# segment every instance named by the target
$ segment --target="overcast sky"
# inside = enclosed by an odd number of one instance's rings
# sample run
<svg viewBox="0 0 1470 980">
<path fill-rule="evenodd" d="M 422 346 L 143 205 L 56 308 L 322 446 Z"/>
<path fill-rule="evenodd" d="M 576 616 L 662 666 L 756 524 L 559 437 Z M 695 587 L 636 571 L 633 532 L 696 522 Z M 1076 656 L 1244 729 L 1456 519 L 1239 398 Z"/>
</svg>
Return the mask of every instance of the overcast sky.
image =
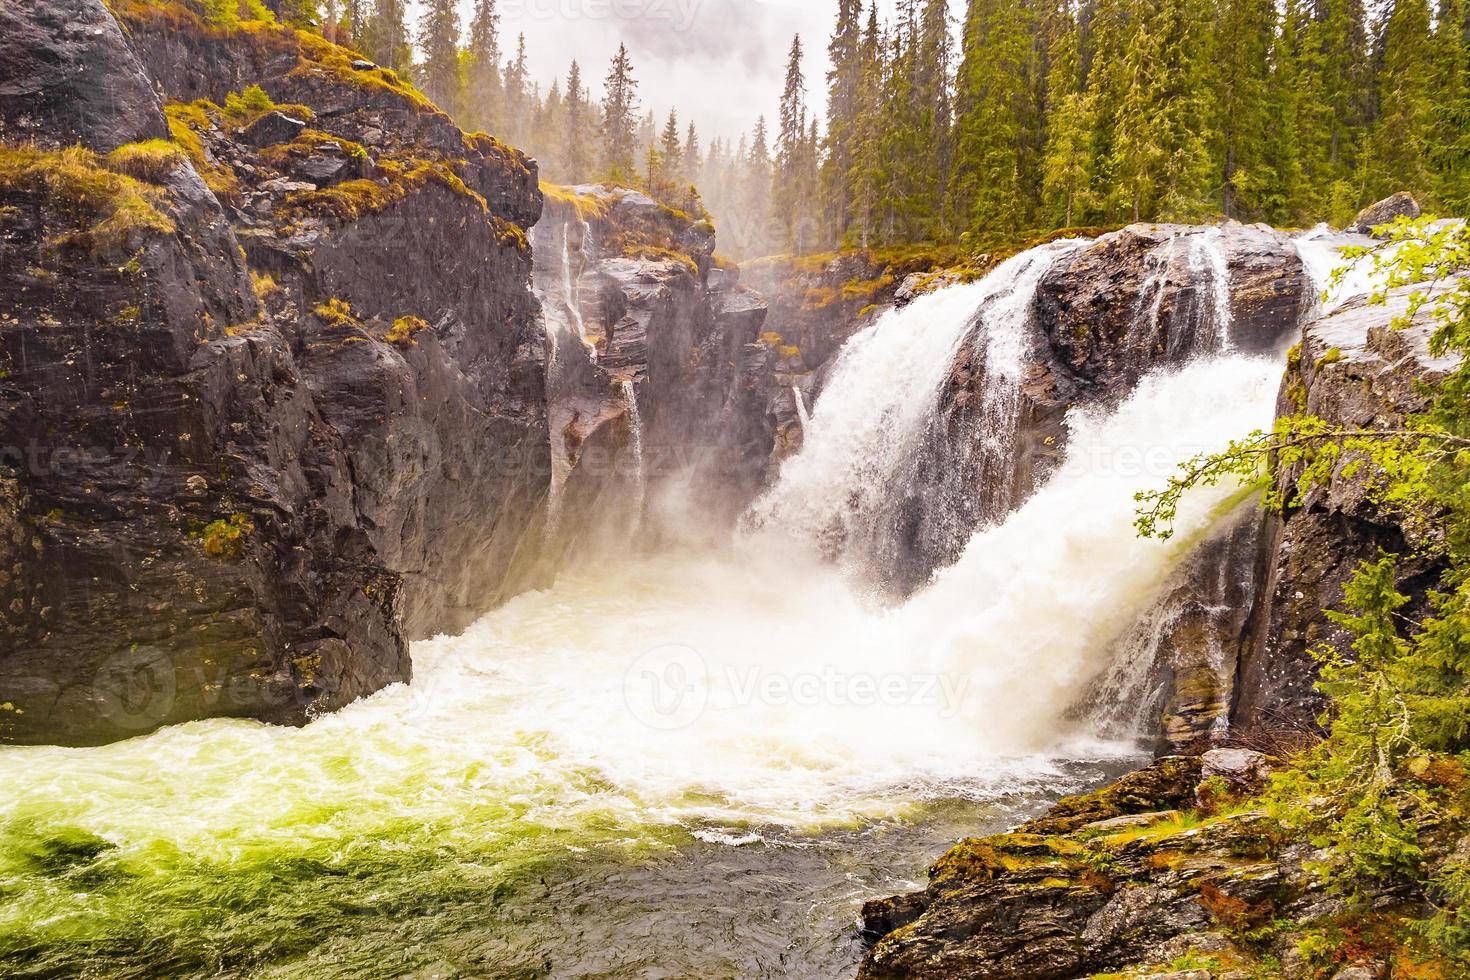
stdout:
<svg viewBox="0 0 1470 980">
<path fill-rule="evenodd" d="M 642 104 L 662 121 L 671 107 L 678 106 L 683 125 L 691 114 L 707 142 L 711 135 L 735 136 L 750 129 L 760 113 L 773 118 L 781 91 L 785 62 L 792 35 L 799 32 L 808 51 L 805 61 L 809 100 L 818 107 L 824 103 L 827 42 L 835 20 L 836 0 L 500 0 L 502 49 L 513 55 L 518 33 L 525 33 L 532 77 L 541 83 L 543 94 L 554 77 L 563 77 L 572 58 L 578 59 L 594 98 L 600 98 L 607 66 L 620 40 L 627 43 L 633 60 Z M 462 0 L 465 22 L 469 20 L 473 0 Z M 885 17 L 895 0 L 878 0 Z"/>
</svg>

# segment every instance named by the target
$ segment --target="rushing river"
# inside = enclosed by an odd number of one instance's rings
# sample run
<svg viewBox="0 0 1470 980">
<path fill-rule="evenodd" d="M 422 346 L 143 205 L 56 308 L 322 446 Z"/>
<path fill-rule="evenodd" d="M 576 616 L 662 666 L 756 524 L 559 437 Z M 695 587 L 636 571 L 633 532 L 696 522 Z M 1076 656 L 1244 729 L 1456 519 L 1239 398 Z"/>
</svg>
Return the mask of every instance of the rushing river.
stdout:
<svg viewBox="0 0 1470 980">
<path fill-rule="evenodd" d="M 1101 732 L 1074 708 L 1107 669 L 1119 637 L 1146 613 L 1182 557 L 1239 493 L 1232 485 L 1200 491 L 1185 502 L 1173 542 L 1140 541 L 1132 531 L 1133 493 L 1166 480 L 1175 462 L 1270 423 L 1280 363 L 1222 353 L 1144 379 L 1125 402 L 1104 414 L 1073 413 L 1065 465 L 1005 521 L 978 531 L 959 560 L 903 605 L 885 606 L 863 592 L 847 569 L 808 557 L 795 513 L 826 520 L 831 496 L 865 479 L 851 454 L 887 452 L 914 392 L 897 377 L 880 393 L 860 362 L 864 346 L 887 345 L 873 368 L 949 357 L 963 330 L 943 339 L 910 330 L 932 352 L 911 359 L 892 333 L 938 315 L 970 317 L 997 292 L 980 284 L 920 300 L 857 337 L 810 415 L 807 446 L 758 510 L 768 519 L 724 549 L 575 563 L 550 589 L 520 596 L 465 632 L 414 646 L 415 678 L 296 731 L 241 721 L 198 721 L 104 748 L 9 747 L 0 756 L 0 975 L 32 977 L 846 977 L 861 957 L 856 915 L 863 899 L 917 886 L 926 865 L 956 838 L 1007 827 L 1062 793 L 1098 783 L 1138 761 L 1132 730 Z M 844 436 L 863 425 L 874 434 L 866 450 Z"/>
</svg>

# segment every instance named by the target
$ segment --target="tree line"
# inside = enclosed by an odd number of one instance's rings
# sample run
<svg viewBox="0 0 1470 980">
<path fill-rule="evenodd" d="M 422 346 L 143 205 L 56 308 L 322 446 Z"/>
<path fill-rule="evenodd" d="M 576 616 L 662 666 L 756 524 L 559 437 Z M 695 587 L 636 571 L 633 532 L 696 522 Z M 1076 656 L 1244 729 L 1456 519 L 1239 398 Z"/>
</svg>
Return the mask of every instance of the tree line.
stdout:
<svg viewBox="0 0 1470 980">
<path fill-rule="evenodd" d="M 614 53 L 598 88 L 575 61 L 544 93 L 531 76 L 523 37 L 503 51 L 496 0 L 476 0 L 466 29 L 452 0 L 429 0 L 411 30 L 405 0 L 327 0 L 320 13 L 323 32 L 411 78 L 466 129 L 484 129 L 538 158 L 545 178 L 565 184 L 607 179 L 640 187 L 676 207 L 713 213 L 725 248 L 738 256 L 931 242 L 990 243 L 1061 228 L 1151 220 L 1199 220 L 1219 216 L 1289 225 L 1347 221 L 1362 205 L 1403 188 L 1446 213 L 1465 213 L 1470 202 L 1470 20 L 1462 0 L 1390 0 L 1370 13 L 1362 0 L 971 0 L 960 25 L 953 24 L 946 0 L 900 0 L 893 18 L 881 19 L 874 0 L 839 0 L 829 47 L 825 119 L 809 106 L 803 40 L 792 39 L 780 105 L 736 141 L 720 136 L 703 145 L 696 126 L 674 108 L 661 124 L 641 106 L 634 66 L 625 46 Z"/>
</svg>

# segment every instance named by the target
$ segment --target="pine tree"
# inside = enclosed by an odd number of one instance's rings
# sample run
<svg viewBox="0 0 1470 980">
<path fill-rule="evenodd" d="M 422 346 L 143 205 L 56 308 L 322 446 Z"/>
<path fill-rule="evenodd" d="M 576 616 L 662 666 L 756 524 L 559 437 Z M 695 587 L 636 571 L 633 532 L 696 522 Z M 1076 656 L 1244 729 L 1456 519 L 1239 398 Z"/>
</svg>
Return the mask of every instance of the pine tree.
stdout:
<svg viewBox="0 0 1470 980">
<path fill-rule="evenodd" d="M 1024 227 L 1031 218 L 1031 192 L 1041 182 L 1034 180 L 1033 160 L 1028 159 L 1028 140 L 1032 119 L 1032 79 L 1037 69 L 1036 20 L 1031 6 L 1002 0 L 970 0 L 963 34 L 963 56 L 957 82 L 958 120 L 956 127 L 954 176 L 951 191 L 955 216 L 975 234 L 991 232 L 1013 233 Z"/>
<path fill-rule="evenodd" d="M 473 130 L 493 131 L 501 125 L 502 96 L 500 83 L 499 16 L 495 0 L 475 0 L 467 47 L 465 128 Z"/>
<path fill-rule="evenodd" d="M 1360 156 L 1369 119 L 1368 112 L 1370 81 L 1363 0 L 1316 0 L 1301 38 L 1301 87 L 1299 134 L 1304 184 L 1310 190 L 1312 210 L 1340 223 L 1352 218 L 1362 196 L 1358 173 Z"/>
<path fill-rule="evenodd" d="M 760 116 L 751 137 L 749 152 L 744 157 L 744 182 L 742 216 L 747 223 L 746 244 L 752 254 L 767 254 L 774 249 L 776 236 L 771 231 L 772 219 L 771 215 L 772 163 L 770 154 L 768 129 L 765 117 Z"/>
<path fill-rule="evenodd" d="M 684 145 L 680 155 L 683 163 L 682 177 L 684 182 L 697 185 L 703 182 L 702 165 L 703 158 L 699 138 L 695 124 L 691 121 L 688 125 Z"/>
<path fill-rule="evenodd" d="M 418 41 L 423 58 L 418 71 L 424 94 L 439 107 L 453 111 L 459 100 L 459 22 L 454 0 L 427 0 L 421 20 Z"/>
<path fill-rule="evenodd" d="M 1277 24 L 1276 0 L 1224 0 L 1215 41 L 1215 63 L 1219 71 L 1215 99 L 1217 111 L 1221 168 L 1221 209 L 1227 217 L 1258 216 L 1262 209 L 1261 195 L 1276 179 L 1267 170 L 1266 142 L 1273 123 L 1271 97 L 1288 94 L 1270 89 L 1270 57 Z"/>
<path fill-rule="evenodd" d="M 1297 0 L 1287 0 L 1272 49 L 1268 90 L 1273 104 L 1270 108 L 1272 118 L 1266 128 L 1264 151 L 1269 170 L 1268 181 L 1260 188 L 1259 201 L 1267 221 L 1279 224 L 1296 224 L 1309 220 L 1312 205 L 1304 194 L 1300 137 L 1301 102 L 1300 95 L 1301 78 L 1299 40 L 1300 8 Z"/>
<path fill-rule="evenodd" d="M 660 148 L 665 168 L 671 183 L 677 182 L 684 172 L 682 138 L 676 110 L 671 108 L 660 137 Z"/>
<path fill-rule="evenodd" d="M 406 76 L 412 62 L 412 51 L 405 19 L 406 7 L 404 0 L 377 0 L 363 37 L 363 47 L 370 58 L 378 64 Z"/>
<path fill-rule="evenodd" d="M 1432 40 L 1427 0 L 1396 0 L 1384 30 L 1382 67 L 1378 82 L 1379 113 L 1371 134 L 1366 174 L 1367 197 L 1380 197 L 1405 188 L 1427 197 L 1431 183 L 1428 160 L 1430 133 L 1434 124 L 1432 95 L 1433 77 Z"/>
<path fill-rule="evenodd" d="M 581 79 L 581 71 L 577 61 L 573 60 L 568 71 L 565 104 L 563 142 L 563 160 L 566 180 L 571 183 L 580 183 L 591 179 L 594 164 L 592 150 L 595 134 L 590 97 Z"/>
<path fill-rule="evenodd" d="M 501 123 L 509 143 L 520 144 L 525 141 L 534 103 L 528 89 L 529 75 L 525 38 L 523 33 L 518 36 L 516 55 L 507 61 L 502 72 L 501 106 L 503 114 Z"/>
<path fill-rule="evenodd" d="M 1063 227 L 1074 226 L 1079 214 L 1089 209 L 1094 202 L 1091 190 L 1092 168 L 1091 149 L 1095 124 L 1095 95 L 1085 91 L 1080 46 L 1080 31 L 1074 27 L 1060 32 L 1055 41 L 1047 85 L 1050 105 L 1042 167 L 1043 201 L 1052 222 L 1060 222 Z"/>
<path fill-rule="evenodd" d="M 779 129 L 776 147 L 776 158 L 771 199 L 785 227 L 786 245 L 799 254 L 816 237 L 811 234 L 811 203 L 803 178 L 808 133 L 804 75 L 802 69 L 803 49 L 799 35 L 794 37 L 789 52 L 784 86 L 779 108 Z"/>
<path fill-rule="evenodd" d="M 840 237 L 851 223 L 853 170 L 859 143 L 859 130 L 864 76 L 862 22 L 862 0 L 838 0 L 837 22 L 827 50 L 831 66 L 828 73 L 827 148 L 822 175 L 822 192 L 827 224 Z"/>
<path fill-rule="evenodd" d="M 367 0 L 345 0 L 342 7 L 342 20 L 346 30 L 338 37 L 338 44 L 364 51 L 364 38 L 368 22 L 368 7 Z"/>
<path fill-rule="evenodd" d="M 634 174 L 638 129 L 637 114 L 638 110 L 637 83 L 633 76 L 633 66 L 625 45 L 620 44 L 605 81 L 605 93 L 602 106 L 603 173 L 613 180 L 626 180 Z"/>
<path fill-rule="evenodd" d="M 1161 0 L 1133 24 L 1121 67 L 1129 84 L 1120 101 L 1114 130 L 1113 161 L 1115 205 L 1134 219 L 1193 220 L 1209 214 L 1214 169 L 1209 152 L 1211 134 L 1208 108 L 1211 58 L 1209 20 L 1203 0 Z"/>
<path fill-rule="evenodd" d="M 1435 105 L 1432 137 L 1432 160 L 1436 181 L 1436 195 L 1445 212 L 1458 215 L 1470 213 L 1470 44 L 1467 40 L 1467 23 L 1462 0 L 1444 0 L 1440 8 L 1435 31 L 1434 74 Z"/>
<path fill-rule="evenodd" d="M 925 0 L 919 17 L 913 64 L 914 76 L 912 91 L 914 129 L 926 162 L 915 170 L 915 185 L 912 189 L 916 202 L 927 220 L 921 222 L 922 236 L 938 238 L 943 236 L 947 227 L 946 196 L 952 159 L 951 134 L 950 70 L 952 51 L 947 0 Z"/>
<path fill-rule="evenodd" d="M 856 144 L 846 178 L 851 199 L 849 223 L 855 225 L 857 244 L 868 249 L 877 234 L 881 219 L 881 189 L 886 181 L 883 133 L 884 85 L 887 73 L 884 58 L 885 48 L 878 25 L 876 1 L 870 4 L 860 50 L 860 76 Z"/>
</svg>

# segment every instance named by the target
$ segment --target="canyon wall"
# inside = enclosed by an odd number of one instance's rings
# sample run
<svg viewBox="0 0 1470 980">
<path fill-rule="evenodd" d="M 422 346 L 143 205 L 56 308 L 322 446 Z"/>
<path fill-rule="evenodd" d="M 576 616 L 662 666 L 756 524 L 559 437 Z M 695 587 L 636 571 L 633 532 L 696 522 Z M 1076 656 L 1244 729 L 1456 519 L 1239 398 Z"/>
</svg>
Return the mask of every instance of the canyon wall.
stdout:
<svg viewBox="0 0 1470 980">
<path fill-rule="evenodd" d="M 408 640 L 463 625 L 517 585 L 519 547 L 537 524 L 549 477 L 540 331 L 525 230 L 540 214 L 534 164 L 486 136 L 468 136 L 394 77 L 311 35 L 259 22 L 220 30 L 181 4 L 119 3 L 115 17 L 97 0 L 13 4 L 0 13 L 0 376 L 4 549 L 0 736 L 10 741 L 104 742 L 186 719 L 233 714 L 295 724 L 409 676 Z"/>
</svg>

